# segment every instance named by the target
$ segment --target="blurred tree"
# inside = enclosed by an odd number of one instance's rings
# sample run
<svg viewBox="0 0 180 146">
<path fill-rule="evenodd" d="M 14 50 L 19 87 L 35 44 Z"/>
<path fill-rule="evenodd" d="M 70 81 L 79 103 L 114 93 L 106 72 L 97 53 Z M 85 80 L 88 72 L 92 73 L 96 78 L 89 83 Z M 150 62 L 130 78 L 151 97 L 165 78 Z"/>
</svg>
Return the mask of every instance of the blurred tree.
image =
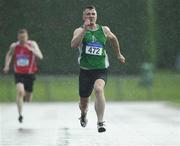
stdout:
<svg viewBox="0 0 180 146">
<path fill-rule="evenodd" d="M 156 61 L 157 51 L 156 52 L 157 46 L 156 41 L 157 35 L 156 31 L 157 31 L 156 19 L 156 15 L 157 15 L 155 12 L 156 3 L 155 0 L 147 0 L 147 12 L 148 18 L 146 22 L 147 26 L 147 33 L 145 34 L 147 34 L 146 38 L 147 36 L 145 52 L 144 54 L 146 58 L 145 59 L 146 62 L 150 62 L 154 64 L 154 66 L 156 65 Z"/>
</svg>

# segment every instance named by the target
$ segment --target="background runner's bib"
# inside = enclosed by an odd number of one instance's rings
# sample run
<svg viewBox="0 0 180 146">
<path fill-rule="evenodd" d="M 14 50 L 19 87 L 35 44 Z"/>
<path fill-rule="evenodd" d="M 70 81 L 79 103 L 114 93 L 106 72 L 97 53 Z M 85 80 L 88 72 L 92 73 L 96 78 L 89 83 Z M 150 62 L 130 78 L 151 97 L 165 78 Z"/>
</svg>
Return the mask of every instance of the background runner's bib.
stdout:
<svg viewBox="0 0 180 146">
<path fill-rule="evenodd" d="M 20 55 L 22 56 L 18 56 L 16 57 L 17 65 L 17 66 L 26 67 L 24 66 L 29 66 L 29 58 L 26 56 L 24 56 Z"/>
<path fill-rule="evenodd" d="M 81 68 L 86 69 L 104 69 L 108 67 L 109 65 L 108 57 L 105 50 L 106 37 L 103 30 L 102 26 L 98 25 L 98 26 L 97 30 L 87 30 L 82 41 L 82 45 L 79 49 L 80 53 L 79 58 L 79 63 Z"/>
</svg>

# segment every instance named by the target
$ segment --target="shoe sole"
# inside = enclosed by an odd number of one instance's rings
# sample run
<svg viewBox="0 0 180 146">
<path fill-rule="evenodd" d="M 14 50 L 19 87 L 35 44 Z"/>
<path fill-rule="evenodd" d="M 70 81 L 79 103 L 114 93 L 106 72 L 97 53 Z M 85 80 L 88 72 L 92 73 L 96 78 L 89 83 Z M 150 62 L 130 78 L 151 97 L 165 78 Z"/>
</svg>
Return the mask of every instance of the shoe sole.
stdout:
<svg viewBox="0 0 180 146">
<path fill-rule="evenodd" d="M 87 126 L 81 123 L 81 125 L 83 128 Z"/>
<path fill-rule="evenodd" d="M 84 123 L 86 122 L 81 122 L 80 120 L 80 123 L 83 128 L 86 127 L 87 123 L 88 122 Z"/>
<path fill-rule="evenodd" d="M 101 133 L 106 131 L 107 130 L 103 127 L 102 127 L 98 129 L 98 132 Z"/>
</svg>

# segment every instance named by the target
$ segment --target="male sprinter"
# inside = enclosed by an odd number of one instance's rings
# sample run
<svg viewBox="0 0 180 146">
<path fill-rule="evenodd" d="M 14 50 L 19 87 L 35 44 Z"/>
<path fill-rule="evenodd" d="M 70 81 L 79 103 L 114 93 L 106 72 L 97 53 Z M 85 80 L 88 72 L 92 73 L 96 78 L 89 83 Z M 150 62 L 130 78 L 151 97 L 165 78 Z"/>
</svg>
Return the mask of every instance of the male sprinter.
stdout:
<svg viewBox="0 0 180 146">
<path fill-rule="evenodd" d="M 6 55 L 5 61 L 5 65 L 3 70 L 5 74 L 7 74 L 9 70 L 9 67 L 13 56 L 14 64 L 14 73 L 17 92 L 17 95 L 16 100 L 18 109 L 19 117 L 18 119 L 21 124 L 23 120 L 22 112 L 23 102 L 24 101 L 29 101 L 32 99 L 33 85 L 35 78 L 35 71 L 36 73 L 38 69 L 36 63 L 37 58 L 42 60 L 43 56 L 36 42 L 31 40 L 28 40 L 28 33 L 26 29 L 22 29 L 18 31 L 17 35 L 18 41 L 11 44 L 10 47 L 10 48 Z"/>
<path fill-rule="evenodd" d="M 105 105 L 104 88 L 106 83 L 107 77 L 107 69 L 109 65 L 108 59 L 105 48 L 106 40 L 108 40 L 111 42 L 112 46 L 115 50 L 115 52 L 120 63 L 124 64 L 125 63 L 125 59 L 121 53 L 119 43 L 117 38 L 116 37 L 110 30 L 107 26 L 103 26 L 96 24 L 97 16 L 97 12 L 94 6 L 88 6 L 84 9 L 83 14 L 83 18 L 84 24 L 80 27 L 76 29 L 75 29 L 71 43 L 71 47 L 74 48 L 79 48 L 80 54 L 79 58 L 78 60 L 80 65 L 79 86 L 80 103 L 79 105 L 81 112 L 80 123 L 82 127 L 85 127 L 87 123 L 86 115 L 87 115 L 89 97 L 91 94 L 93 89 L 94 89 L 96 97 L 95 104 L 95 109 L 97 116 L 97 124 L 98 132 L 105 132 L 106 130 L 104 124 L 103 117 L 104 115 Z"/>
</svg>

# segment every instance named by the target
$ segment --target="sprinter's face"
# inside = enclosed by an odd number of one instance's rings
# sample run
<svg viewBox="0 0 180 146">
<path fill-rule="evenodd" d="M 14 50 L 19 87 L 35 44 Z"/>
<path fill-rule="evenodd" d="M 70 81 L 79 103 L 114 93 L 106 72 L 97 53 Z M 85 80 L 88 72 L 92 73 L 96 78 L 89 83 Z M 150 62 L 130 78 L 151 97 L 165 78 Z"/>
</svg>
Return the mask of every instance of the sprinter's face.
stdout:
<svg viewBox="0 0 180 146">
<path fill-rule="evenodd" d="M 92 10 L 86 9 L 85 9 L 83 13 L 83 20 L 86 21 L 84 20 L 89 19 L 90 20 L 90 24 L 95 24 L 97 19 L 97 13 L 95 9 L 90 9 Z"/>
</svg>

